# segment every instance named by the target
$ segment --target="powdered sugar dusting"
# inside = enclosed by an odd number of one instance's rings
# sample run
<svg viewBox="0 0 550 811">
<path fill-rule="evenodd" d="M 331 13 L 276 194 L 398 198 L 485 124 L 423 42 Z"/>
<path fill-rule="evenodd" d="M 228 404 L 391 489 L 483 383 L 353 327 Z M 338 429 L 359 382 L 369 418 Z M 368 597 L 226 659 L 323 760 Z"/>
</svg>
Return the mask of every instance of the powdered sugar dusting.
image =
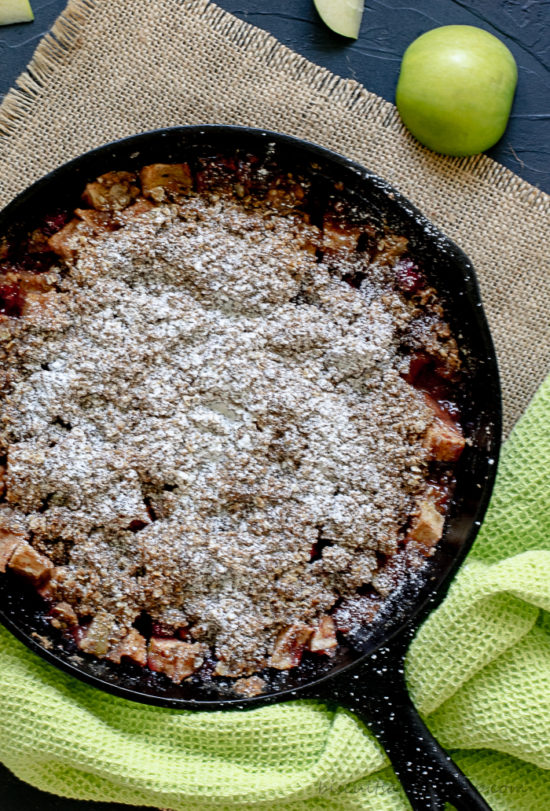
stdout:
<svg viewBox="0 0 550 811">
<path fill-rule="evenodd" d="M 178 206 L 157 207 L 123 229 L 97 239 L 82 239 L 77 261 L 62 278 L 53 297 L 55 317 L 40 308 L 18 336 L 17 374 L 4 406 L 3 446 L 8 449 L 8 501 L 26 517 L 35 544 L 59 563 L 53 582 L 59 597 L 73 603 L 81 616 L 109 612 L 121 635 L 144 609 L 155 618 L 188 627 L 193 638 L 209 643 L 231 673 L 250 673 L 265 665 L 278 633 L 293 622 L 314 623 L 339 600 L 376 579 L 380 553 L 392 555 L 415 496 L 424 489 L 427 459 L 421 439 L 432 416 L 421 395 L 399 375 L 399 336 L 411 316 L 404 300 L 387 285 L 383 272 L 357 257 L 367 277 L 360 290 L 342 280 L 352 260 L 316 261 L 317 229 L 294 215 L 282 217 L 223 199 L 210 203 L 195 197 Z"/>
</svg>

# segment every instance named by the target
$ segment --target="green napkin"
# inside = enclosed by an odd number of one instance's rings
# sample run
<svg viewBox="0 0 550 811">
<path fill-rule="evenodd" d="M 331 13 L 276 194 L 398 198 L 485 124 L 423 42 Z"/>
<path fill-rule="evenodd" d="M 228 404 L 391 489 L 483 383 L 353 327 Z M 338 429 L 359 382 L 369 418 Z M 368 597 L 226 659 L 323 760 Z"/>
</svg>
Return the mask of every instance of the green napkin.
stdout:
<svg viewBox="0 0 550 811">
<path fill-rule="evenodd" d="M 17 776 L 44 790 L 71 797 L 192 811 L 202 809 L 339 810 L 400 811 L 410 808 L 378 744 L 351 714 L 341 709 L 333 713 L 315 701 L 298 701 L 248 712 L 192 713 L 146 707 L 104 694 L 62 674 L 40 660 L 2 629 L 0 633 L 0 758 Z M 415 638 L 406 664 L 411 694 L 434 733 L 479 788 L 495 811 L 549 811 L 550 799 L 550 379 L 546 380 L 505 446 L 494 497 L 480 536 L 441 607 L 432 614 Z"/>
</svg>

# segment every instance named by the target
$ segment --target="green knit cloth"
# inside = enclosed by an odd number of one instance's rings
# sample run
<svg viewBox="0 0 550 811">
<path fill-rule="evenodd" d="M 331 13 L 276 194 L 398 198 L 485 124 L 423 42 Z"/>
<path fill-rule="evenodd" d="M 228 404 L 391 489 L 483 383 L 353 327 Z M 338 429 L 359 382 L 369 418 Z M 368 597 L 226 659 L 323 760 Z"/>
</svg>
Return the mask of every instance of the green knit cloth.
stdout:
<svg viewBox="0 0 550 811">
<path fill-rule="evenodd" d="M 379 745 L 348 711 L 332 712 L 316 701 L 300 701 L 244 712 L 180 712 L 144 706 L 107 695 L 61 673 L 40 660 L 2 629 L 0 633 L 0 758 L 17 776 L 44 790 L 71 797 L 192 811 L 202 809 L 343 810 L 404 811 L 410 807 Z M 496 811 L 549 811 L 550 799 L 550 379 L 546 380 L 505 446 L 494 497 L 480 536 L 443 604 L 428 618 L 411 647 L 407 670 L 411 693 L 430 727 Z"/>
</svg>

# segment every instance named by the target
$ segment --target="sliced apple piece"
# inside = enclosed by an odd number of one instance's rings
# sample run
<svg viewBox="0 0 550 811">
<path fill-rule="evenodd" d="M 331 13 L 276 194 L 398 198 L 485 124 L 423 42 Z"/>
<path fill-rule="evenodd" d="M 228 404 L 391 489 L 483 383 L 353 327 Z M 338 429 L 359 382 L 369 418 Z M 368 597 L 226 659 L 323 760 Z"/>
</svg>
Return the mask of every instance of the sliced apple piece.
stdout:
<svg viewBox="0 0 550 811">
<path fill-rule="evenodd" d="M 234 692 L 245 697 L 252 697 L 260 694 L 264 691 L 266 684 L 264 680 L 256 676 L 238 679 L 234 684 L 233 687 Z"/>
<path fill-rule="evenodd" d="M 301 623 L 295 623 L 292 625 L 280 632 L 276 640 L 274 649 L 267 666 L 278 669 L 289 669 L 300 664 L 304 647 L 311 636 L 313 632 L 313 628 Z"/>
<path fill-rule="evenodd" d="M 343 36 L 355 39 L 358 38 L 364 7 L 364 0 L 314 0 L 314 4 L 316 9 L 324 23 L 334 32 Z"/>
<path fill-rule="evenodd" d="M 419 504 L 417 509 L 417 513 L 408 532 L 408 539 L 418 542 L 422 546 L 429 550 L 433 548 L 442 537 L 445 518 L 437 509 L 433 497 L 426 496 Z"/>
<path fill-rule="evenodd" d="M 48 557 L 40 553 L 23 539 L 16 547 L 9 559 L 8 566 L 17 573 L 27 577 L 38 586 L 50 577 L 51 573 L 54 568 L 53 564 Z"/>
<path fill-rule="evenodd" d="M 163 673 L 175 683 L 179 684 L 183 679 L 188 677 L 203 664 L 204 656 L 207 652 L 206 645 L 199 643 L 188 643 L 175 639 L 169 639 L 152 637 L 149 642 L 147 654 L 147 662 L 150 669 L 154 671 Z"/>
<path fill-rule="evenodd" d="M 336 627 L 333 619 L 330 616 L 326 615 L 320 618 L 318 627 L 310 638 L 308 643 L 309 651 L 321 653 L 327 653 L 338 645 L 336 634 Z"/>
<path fill-rule="evenodd" d="M 0 5 L 0 25 L 7 25 L 26 22 L 32 22 L 35 18 L 29 0 L 4 0 Z"/>
</svg>

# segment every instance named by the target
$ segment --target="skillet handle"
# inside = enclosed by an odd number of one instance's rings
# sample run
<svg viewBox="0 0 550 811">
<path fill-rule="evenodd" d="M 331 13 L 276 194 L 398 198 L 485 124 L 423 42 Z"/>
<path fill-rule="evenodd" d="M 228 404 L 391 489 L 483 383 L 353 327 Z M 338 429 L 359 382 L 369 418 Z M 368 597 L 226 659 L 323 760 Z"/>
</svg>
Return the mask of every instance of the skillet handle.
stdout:
<svg viewBox="0 0 550 811">
<path fill-rule="evenodd" d="M 327 684 L 325 699 L 335 700 L 354 712 L 370 729 L 384 748 L 414 811 L 444 811 L 446 803 L 450 803 L 459 811 L 492 811 L 476 789 L 432 735 L 420 717 L 407 691 L 403 666 L 404 655 L 401 649 L 398 653 L 387 647 L 377 651 L 359 670 L 351 669 Z"/>
</svg>

